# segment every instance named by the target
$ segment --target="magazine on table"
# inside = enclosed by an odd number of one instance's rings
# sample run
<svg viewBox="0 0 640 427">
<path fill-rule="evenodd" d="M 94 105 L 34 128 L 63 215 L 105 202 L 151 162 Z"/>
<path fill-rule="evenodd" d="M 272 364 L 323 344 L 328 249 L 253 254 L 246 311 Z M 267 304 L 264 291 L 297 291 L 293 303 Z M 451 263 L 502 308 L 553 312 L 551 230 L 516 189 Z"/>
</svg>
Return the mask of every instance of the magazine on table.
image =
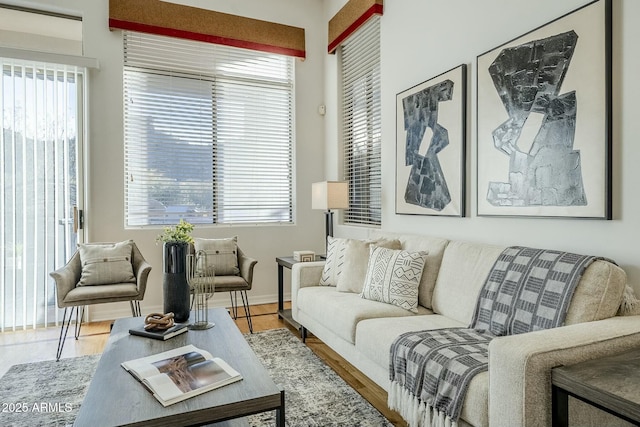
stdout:
<svg viewBox="0 0 640 427">
<path fill-rule="evenodd" d="M 189 345 L 150 356 L 123 362 L 122 367 L 129 372 L 149 389 L 157 400 L 165 407 L 203 393 L 232 383 L 241 380 L 242 376 L 222 359 L 213 357 L 210 353 L 191 345 Z"/>
</svg>

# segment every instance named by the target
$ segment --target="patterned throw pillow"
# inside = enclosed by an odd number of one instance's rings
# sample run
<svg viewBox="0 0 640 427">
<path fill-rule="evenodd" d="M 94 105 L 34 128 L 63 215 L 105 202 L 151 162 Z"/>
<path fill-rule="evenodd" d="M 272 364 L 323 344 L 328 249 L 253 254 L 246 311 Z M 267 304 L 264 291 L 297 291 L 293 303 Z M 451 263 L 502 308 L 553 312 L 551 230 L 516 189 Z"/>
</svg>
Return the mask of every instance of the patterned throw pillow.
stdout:
<svg viewBox="0 0 640 427">
<path fill-rule="evenodd" d="M 237 248 L 237 235 L 231 238 L 217 239 L 194 238 L 194 249 L 197 254 L 201 249 L 206 253 L 207 257 L 206 271 L 206 275 L 226 276 L 233 275 L 238 275 L 240 272 L 238 265 Z"/>
<path fill-rule="evenodd" d="M 349 239 L 339 238 L 328 236 L 327 239 L 327 249 L 326 260 L 320 280 L 319 285 L 324 286 L 336 286 L 343 269 L 346 244 Z"/>
<path fill-rule="evenodd" d="M 78 250 L 82 267 L 81 276 L 78 286 L 84 286 L 101 285 L 125 283 L 135 283 L 136 279 L 134 275 L 131 261 L 133 245 L 131 240 L 115 243 L 100 243 L 78 244 Z"/>
<path fill-rule="evenodd" d="M 396 250 L 372 246 L 363 290 L 361 296 L 366 299 L 395 305 L 415 313 L 417 313 L 419 285 L 428 253 L 423 251 L 417 252 L 411 252 L 403 250 Z"/>
<path fill-rule="evenodd" d="M 401 249 L 401 243 L 398 239 L 360 240 L 353 239 L 346 242 L 345 255 L 342 271 L 337 281 L 336 290 L 340 292 L 348 292 L 361 294 L 369 262 L 370 248 L 373 245 L 393 249 Z"/>
</svg>

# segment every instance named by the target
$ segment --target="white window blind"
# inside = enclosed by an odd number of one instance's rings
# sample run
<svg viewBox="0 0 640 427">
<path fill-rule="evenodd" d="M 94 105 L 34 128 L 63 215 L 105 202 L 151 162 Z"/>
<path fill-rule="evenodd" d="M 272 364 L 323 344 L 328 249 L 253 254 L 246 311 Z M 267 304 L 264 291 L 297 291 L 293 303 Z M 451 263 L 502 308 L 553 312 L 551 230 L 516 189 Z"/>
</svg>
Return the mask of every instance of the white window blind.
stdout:
<svg viewBox="0 0 640 427">
<path fill-rule="evenodd" d="M 381 222 L 381 117 L 380 94 L 380 50 L 379 17 L 373 17 L 340 47 L 342 81 L 343 113 L 344 175 L 349 184 L 349 209 L 344 212 L 344 223 L 355 224 L 379 226 Z"/>
<path fill-rule="evenodd" d="M 167 37 L 131 32 L 124 32 L 124 104 L 126 199 L 126 223 L 130 226 L 176 223 L 182 218 L 193 223 L 291 223 L 293 216 L 293 59 L 286 56 Z"/>
</svg>

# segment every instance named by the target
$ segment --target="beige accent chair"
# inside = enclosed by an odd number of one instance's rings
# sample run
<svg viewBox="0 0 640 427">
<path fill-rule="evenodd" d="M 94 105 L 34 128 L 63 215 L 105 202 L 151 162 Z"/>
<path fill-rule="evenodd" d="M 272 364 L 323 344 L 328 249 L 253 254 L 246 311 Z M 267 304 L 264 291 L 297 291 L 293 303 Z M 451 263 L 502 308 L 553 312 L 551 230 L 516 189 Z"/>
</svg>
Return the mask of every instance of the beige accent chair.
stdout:
<svg viewBox="0 0 640 427">
<path fill-rule="evenodd" d="M 152 267 L 145 259 L 134 242 L 132 242 L 132 251 L 131 260 L 135 283 L 123 283 L 103 285 L 79 286 L 82 270 L 80 252 L 76 251 L 66 265 L 49 274 L 55 280 L 57 295 L 57 304 L 59 308 L 64 308 L 63 318 L 56 356 L 56 360 L 59 360 L 63 349 L 67 333 L 75 310 L 76 316 L 75 339 L 79 337 L 85 307 L 89 305 L 125 301 L 130 301 L 132 316 L 141 316 L 140 302 L 144 297 L 148 276 Z"/>
<path fill-rule="evenodd" d="M 241 299 L 250 333 L 253 333 L 253 329 L 249 301 L 247 291 L 252 289 L 253 272 L 254 268 L 258 261 L 245 255 L 241 248 L 237 246 L 237 258 L 239 271 L 239 275 L 219 275 L 216 271 L 215 275 L 214 286 L 215 293 L 222 292 L 229 292 L 231 301 L 231 313 L 234 319 L 238 319 L 238 306 L 237 293 L 240 292 Z M 190 246 L 190 253 L 195 253 L 195 249 L 192 243 Z M 193 289 L 190 290 L 193 296 Z M 193 298 L 191 304 L 193 306 Z"/>
</svg>

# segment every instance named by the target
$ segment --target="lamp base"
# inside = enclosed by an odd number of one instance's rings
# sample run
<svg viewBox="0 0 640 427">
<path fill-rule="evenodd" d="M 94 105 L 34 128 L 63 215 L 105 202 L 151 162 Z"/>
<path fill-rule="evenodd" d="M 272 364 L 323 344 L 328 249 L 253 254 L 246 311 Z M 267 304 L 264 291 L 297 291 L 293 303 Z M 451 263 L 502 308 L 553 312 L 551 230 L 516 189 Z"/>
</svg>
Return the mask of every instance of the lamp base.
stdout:
<svg viewBox="0 0 640 427">
<path fill-rule="evenodd" d="M 328 238 L 329 236 L 333 237 L 333 213 L 331 210 L 327 210 L 326 212 L 325 210 L 325 253 L 328 253 Z"/>
</svg>

